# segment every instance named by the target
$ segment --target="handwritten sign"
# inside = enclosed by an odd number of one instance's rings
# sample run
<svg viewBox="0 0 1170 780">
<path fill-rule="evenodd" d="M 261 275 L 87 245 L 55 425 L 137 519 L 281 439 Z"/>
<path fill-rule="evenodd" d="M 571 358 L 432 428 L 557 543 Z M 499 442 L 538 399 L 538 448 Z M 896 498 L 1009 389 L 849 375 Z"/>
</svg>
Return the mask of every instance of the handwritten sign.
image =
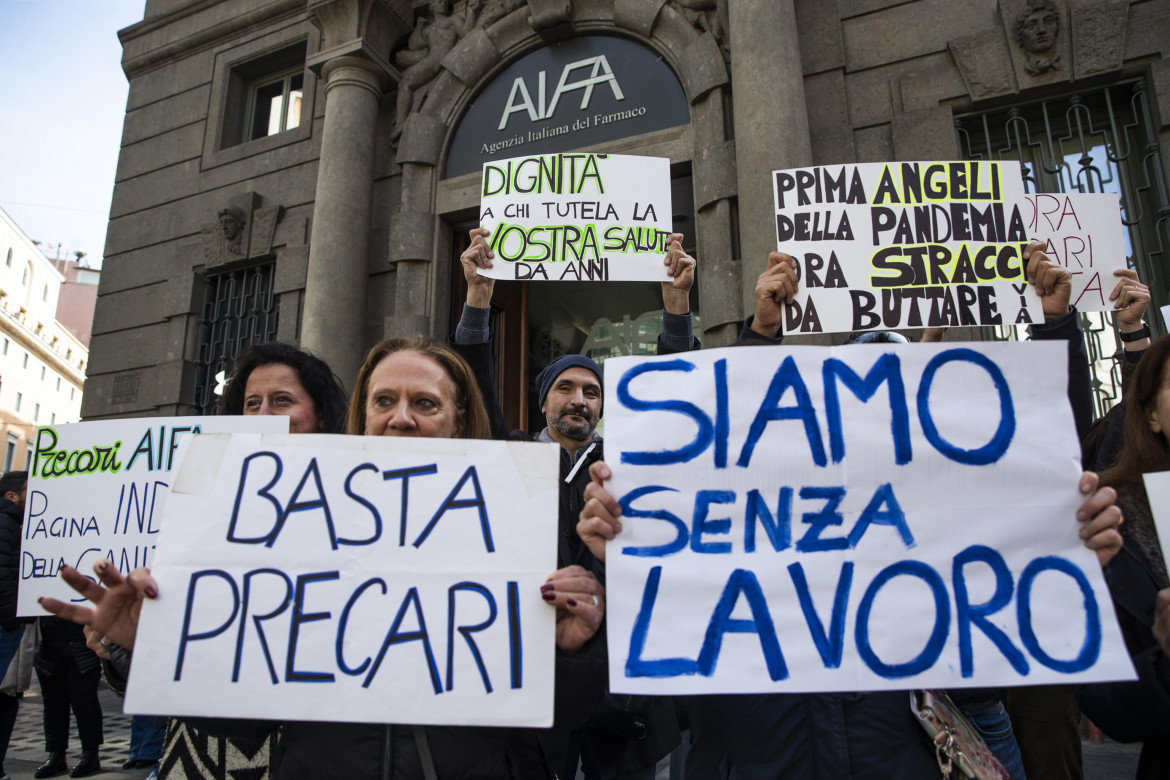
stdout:
<svg viewBox="0 0 1170 780">
<path fill-rule="evenodd" d="M 478 271 L 492 278 L 565 281 L 669 281 L 663 262 L 672 223 L 669 159 L 601 154 L 549 154 L 484 163 L 483 170 L 480 224 L 492 232 L 488 240 L 495 255 L 492 269 Z"/>
<path fill-rule="evenodd" d="M 1073 288 L 1070 302 L 1081 311 L 1113 311 L 1113 302 L 1107 299 L 1117 280 L 1112 271 L 1127 268 L 1118 195 L 1109 193 L 1041 193 L 1026 195 L 1028 234 L 1046 242 L 1045 252 L 1053 260 L 1071 269 Z"/>
<path fill-rule="evenodd" d="M 1051 402 L 1066 392 L 1063 344 L 983 344 L 732 348 L 665 358 L 612 358 L 606 361 L 607 460 L 614 469 L 610 489 L 623 505 L 623 533 L 607 547 L 610 680 L 613 692 L 651 694 L 848 691 L 939 687 L 1001 686 L 1133 678 L 1096 557 L 1078 538 L 1080 453 L 1068 404 Z"/>
<path fill-rule="evenodd" d="M 784 333 L 820 333 L 883 329 L 1024 324 L 1043 321 L 1042 305 L 1034 292 L 1027 289 L 1022 252 L 1028 243 L 1022 183 L 1016 163 L 956 162 L 870 163 L 777 171 L 773 174 L 778 248 L 797 259 L 802 287 L 794 303 L 785 307 Z"/>
<path fill-rule="evenodd" d="M 195 436 L 173 485 L 153 574 L 160 586 L 160 599 L 144 605 L 125 705 L 128 712 L 362 722 L 550 727 L 553 719 L 555 611 L 540 599 L 540 587 L 556 567 L 558 454 L 552 444 L 312 435 L 264 436 Z"/>
<path fill-rule="evenodd" d="M 35 600 L 44 595 L 67 601 L 85 601 L 57 576 L 61 565 L 67 564 L 90 576 L 95 561 L 107 557 L 123 573 L 151 563 L 174 467 L 178 465 L 182 441 L 192 433 L 234 431 L 287 432 L 287 418 L 278 416 L 208 416 L 204 417 L 141 418 L 86 422 L 38 428 L 36 433 L 23 522 L 18 611 L 19 616 L 37 616 L 45 614 Z"/>
<path fill-rule="evenodd" d="M 1166 564 L 1170 569 L 1170 472 L 1144 473 L 1143 479 L 1159 540 Z"/>
</svg>

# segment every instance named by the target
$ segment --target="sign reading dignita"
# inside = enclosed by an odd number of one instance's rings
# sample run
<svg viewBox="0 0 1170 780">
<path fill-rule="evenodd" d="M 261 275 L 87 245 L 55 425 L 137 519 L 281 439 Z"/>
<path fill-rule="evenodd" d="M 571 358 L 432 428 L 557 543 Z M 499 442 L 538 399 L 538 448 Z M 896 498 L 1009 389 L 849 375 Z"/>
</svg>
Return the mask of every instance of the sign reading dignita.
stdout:
<svg viewBox="0 0 1170 780">
<path fill-rule="evenodd" d="M 819 333 L 885 329 L 1026 324 L 1043 321 L 1042 305 L 1036 293 L 1027 289 L 1022 253 L 1029 240 L 1023 208 L 1023 187 L 1017 163 L 965 161 L 952 162 L 867 163 L 777 171 L 773 175 L 778 248 L 797 259 L 802 286 L 794 302 L 785 307 L 784 333 Z"/>
<path fill-rule="evenodd" d="M 546 727 L 553 722 L 556 611 L 542 600 L 540 588 L 556 567 L 558 449 L 554 444 L 317 435 L 239 435 L 194 437 L 174 483 L 153 572 L 160 598 L 144 603 L 125 703 L 127 712 L 285 720 Z"/>
<path fill-rule="evenodd" d="M 38 428 L 35 435 L 23 523 L 18 610 L 19 616 L 38 616 L 46 613 L 36 602 L 42 595 L 73 602 L 85 601 L 56 575 L 64 563 L 91 577 L 93 562 L 106 557 L 124 574 L 151 563 L 172 476 L 185 437 L 196 433 L 233 431 L 287 433 L 288 417 L 267 415 L 142 418 L 87 422 Z"/>
<path fill-rule="evenodd" d="M 480 224 L 489 230 L 488 245 L 495 255 L 492 269 L 478 269 L 481 275 L 499 279 L 559 281 L 670 281 L 663 260 L 672 223 L 669 159 L 634 156 L 568 153 L 516 158 L 483 164 Z"/>
</svg>

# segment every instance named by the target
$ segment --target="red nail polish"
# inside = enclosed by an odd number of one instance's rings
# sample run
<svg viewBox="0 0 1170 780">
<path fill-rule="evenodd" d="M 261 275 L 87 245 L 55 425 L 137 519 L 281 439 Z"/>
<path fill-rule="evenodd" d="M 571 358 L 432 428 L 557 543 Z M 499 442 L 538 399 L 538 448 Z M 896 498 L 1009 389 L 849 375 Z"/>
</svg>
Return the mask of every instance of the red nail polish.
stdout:
<svg viewBox="0 0 1170 780">
<path fill-rule="evenodd" d="M 567 598 L 567 604 L 571 607 L 576 607 L 577 605 L 577 601 L 573 599 L 569 598 L 568 600 Z"/>
<path fill-rule="evenodd" d="M 545 592 L 541 594 L 542 599 L 546 601 L 551 601 L 555 600 L 555 593 Z"/>
<path fill-rule="evenodd" d="M 157 590 L 153 587 L 147 587 L 145 590 L 145 594 L 151 598 L 157 598 Z"/>
</svg>

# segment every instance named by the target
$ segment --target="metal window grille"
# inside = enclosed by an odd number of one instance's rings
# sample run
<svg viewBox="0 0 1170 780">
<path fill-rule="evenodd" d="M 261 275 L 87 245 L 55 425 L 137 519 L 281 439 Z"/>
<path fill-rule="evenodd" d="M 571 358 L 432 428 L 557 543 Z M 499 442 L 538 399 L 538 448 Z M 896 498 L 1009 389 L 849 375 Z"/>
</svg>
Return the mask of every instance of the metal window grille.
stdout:
<svg viewBox="0 0 1170 780">
<path fill-rule="evenodd" d="M 1065 96 L 955 117 L 959 154 L 970 160 L 1019 160 L 1026 192 L 1111 192 L 1119 194 L 1128 263 L 1150 287 L 1153 299 L 1145 317 L 1154 331 L 1164 332 L 1155 309 L 1167 302 L 1167 250 L 1170 246 L 1170 202 L 1145 80 L 1137 79 L 1098 89 L 1080 91 Z M 1096 415 L 1104 414 L 1120 397 L 1120 362 L 1123 352 L 1110 314 L 1081 314 L 1091 363 Z M 992 329 L 990 337 L 999 340 L 1021 339 L 1023 335 L 1011 326 Z M 1106 292 L 1114 286 L 1113 278 L 1100 280 Z"/>
<path fill-rule="evenodd" d="M 275 264 L 270 262 L 263 265 L 207 276 L 199 334 L 199 343 L 196 364 L 196 384 L 193 408 L 194 414 L 216 414 L 226 379 L 237 356 L 247 346 L 274 340 L 277 332 L 278 318 L 278 296 L 273 293 Z"/>
</svg>

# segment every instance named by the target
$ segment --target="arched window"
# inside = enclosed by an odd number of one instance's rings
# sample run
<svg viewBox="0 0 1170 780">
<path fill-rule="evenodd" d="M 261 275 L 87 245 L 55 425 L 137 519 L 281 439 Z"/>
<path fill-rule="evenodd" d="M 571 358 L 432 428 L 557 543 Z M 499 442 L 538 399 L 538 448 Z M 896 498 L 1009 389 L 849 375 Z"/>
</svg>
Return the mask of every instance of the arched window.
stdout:
<svg viewBox="0 0 1170 780">
<path fill-rule="evenodd" d="M 26 267 L 23 272 L 21 282 L 21 286 L 27 286 L 31 279 L 32 275 L 32 268 L 31 263 L 26 265 Z"/>
<path fill-rule="evenodd" d="M 48 302 L 49 298 L 49 289 L 48 285 L 43 286 L 42 299 L 44 302 Z"/>
<path fill-rule="evenodd" d="M 7 251 L 6 260 L 6 267 L 11 267 L 13 258 L 13 251 L 10 247 Z"/>
</svg>

